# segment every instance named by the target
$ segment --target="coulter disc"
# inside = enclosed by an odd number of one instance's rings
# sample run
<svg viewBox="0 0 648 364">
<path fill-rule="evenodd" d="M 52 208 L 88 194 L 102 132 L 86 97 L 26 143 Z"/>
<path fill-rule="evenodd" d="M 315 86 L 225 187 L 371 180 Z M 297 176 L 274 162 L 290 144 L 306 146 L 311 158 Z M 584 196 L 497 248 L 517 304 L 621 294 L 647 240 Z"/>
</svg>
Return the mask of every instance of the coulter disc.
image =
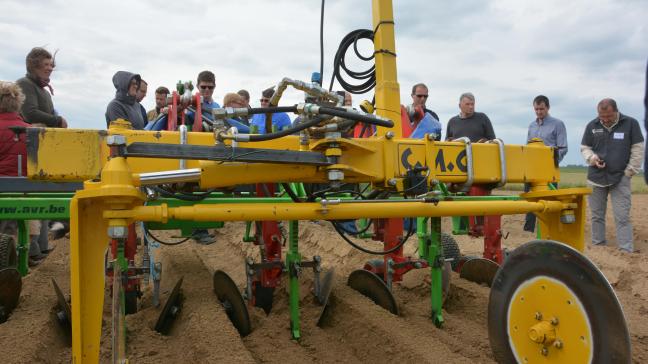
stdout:
<svg viewBox="0 0 648 364">
<path fill-rule="evenodd" d="M 242 338 L 246 336 L 251 332 L 251 324 L 247 308 L 238 288 L 232 279 L 225 272 L 218 270 L 214 273 L 213 280 L 213 287 L 214 291 L 225 310 L 229 319 L 238 331 Z"/>
<path fill-rule="evenodd" d="M 181 286 L 183 282 L 183 278 L 180 278 L 174 287 L 164 306 L 160 315 L 159 316 L 155 326 L 155 331 L 156 331 L 164 335 L 168 335 L 173 324 L 182 307 L 183 295 L 181 290 Z"/>
<path fill-rule="evenodd" d="M 334 282 L 335 272 L 333 268 L 325 273 L 321 281 L 320 291 L 317 297 L 318 302 L 323 306 L 319 314 L 317 324 L 320 327 L 325 324 L 328 310 L 329 306 L 329 299 L 333 286 Z"/>
<path fill-rule="evenodd" d="M 351 272 L 347 281 L 347 285 L 374 301 L 378 305 L 397 316 L 399 314 L 399 310 L 393 295 L 383 280 L 375 274 L 369 271 L 362 269 Z"/>
<path fill-rule="evenodd" d="M 464 262 L 461 267 L 460 276 L 461 278 L 480 284 L 485 284 L 490 287 L 499 268 L 499 265 L 495 262 L 491 260 L 483 258 L 471 258 Z"/>
<path fill-rule="evenodd" d="M 51 281 L 56 294 L 57 300 L 57 318 L 62 327 L 67 331 L 65 332 L 71 333 L 71 311 L 70 306 L 60 288 L 54 278 L 52 278 Z"/>
<path fill-rule="evenodd" d="M 514 250 L 496 275 L 491 288 L 488 311 L 488 327 L 491 347 L 498 362 L 542 362 L 549 361 L 571 363 L 629 363 L 632 359 L 629 334 L 622 309 L 612 288 L 601 272 L 584 255 L 567 245 L 551 241 L 532 241 Z"/>
<path fill-rule="evenodd" d="M 12 311 L 17 307 L 20 296 L 22 285 L 21 276 L 17 269 L 13 268 L 0 269 L 0 323 L 4 323 L 8 318 Z"/>
</svg>

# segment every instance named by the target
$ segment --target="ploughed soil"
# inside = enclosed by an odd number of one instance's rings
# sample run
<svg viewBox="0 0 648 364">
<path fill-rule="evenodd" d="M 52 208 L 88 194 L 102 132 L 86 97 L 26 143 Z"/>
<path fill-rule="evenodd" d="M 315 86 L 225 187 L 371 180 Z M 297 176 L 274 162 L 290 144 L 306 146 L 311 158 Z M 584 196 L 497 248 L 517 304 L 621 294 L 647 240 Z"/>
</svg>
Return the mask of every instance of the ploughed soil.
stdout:
<svg viewBox="0 0 648 364">
<path fill-rule="evenodd" d="M 324 269 L 335 269 L 335 279 L 327 322 L 322 328 L 315 326 L 321 310 L 312 297 L 312 273 L 305 269 L 301 281 L 301 303 L 302 337 L 300 341 L 291 340 L 290 332 L 287 287 L 285 279 L 275 292 L 272 312 L 268 316 L 259 308 L 250 308 L 253 332 L 241 339 L 212 291 L 212 275 L 215 270 L 226 271 L 242 290 L 245 284 L 244 259 L 249 256 L 258 260 L 259 252 L 257 246 L 242 241 L 245 224 L 228 222 L 224 228 L 215 230 L 216 243 L 206 246 L 190 241 L 177 246 L 164 246 L 157 250 L 157 259 L 163 263 L 161 298 L 164 302 L 177 280 L 183 276 L 184 305 L 168 337 L 152 330 L 162 307 L 153 307 L 150 286 L 145 286 L 138 313 L 127 316 L 127 357 L 134 363 L 224 362 L 231 363 L 271 362 L 365 362 L 370 363 L 403 362 L 494 362 L 488 338 L 487 320 L 488 288 L 462 279 L 453 272 L 450 293 L 445 303 L 443 329 L 436 328 L 430 319 L 429 272 L 422 269 L 409 272 L 401 284 L 395 285 L 394 295 L 401 311 L 400 316 L 392 315 L 346 285 L 347 276 L 373 257 L 352 248 L 339 237 L 327 222 L 300 222 L 299 245 L 305 260 L 320 254 Z M 65 293 L 69 292 L 68 240 L 64 238 L 50 243 L 57 247 L 45 261 L 25 276 L 19 306 L 6 323 L 0 325 L 0 363 L 63 363 L 72 361 L 68 340 L 55 319 L 56 298 L 50 281 L 54 278 Z M 587 247 L 585 253 L 602 271 L 614 288 L 623 307 L 631 336 L 634 362 L 648 362 L 648 228 L 648 195 L 634 195 L 632 214 L 636 253 L 630 254 L 617 251 L 615 244 L 613 219 L 609 213 L 608 235 L 610 247 Z M 503 217 L 504 247 L 511 249 L 533 239 L 533 235 L 522 230 L 524 215 Z M 100 362 L 111 362 L 110 325 L 110 296 L 107 288 Z M 480 255 L 484 241 L 464 236 L 456 236 L 463 254 Z M 406 245 L 405 254 L 414 255 L 416 244 L 414 238 Z M 380 243 L 367 241 L 363 245 L 378 250 Z M 450 219 L 444 219 L 444 230 L 450 232 Z M 173 232 L 159 232 L 160 236 L 170 239 Z"/>
</svg>

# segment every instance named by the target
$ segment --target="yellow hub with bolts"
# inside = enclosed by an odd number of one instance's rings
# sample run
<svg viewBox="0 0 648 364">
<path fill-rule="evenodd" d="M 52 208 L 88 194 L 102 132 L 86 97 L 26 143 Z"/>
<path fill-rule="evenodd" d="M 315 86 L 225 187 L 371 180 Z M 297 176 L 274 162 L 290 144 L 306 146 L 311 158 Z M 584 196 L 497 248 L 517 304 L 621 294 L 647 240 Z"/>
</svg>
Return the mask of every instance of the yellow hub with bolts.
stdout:
<svg viewBox="0 0 648 364">
<path fill-rule="evenodd" d="M 593 335 L 587 312 L 579 299 L 569 287 L 559 280 L 541 275 L 533 278 L 521 284 L 513 294 L 508 310 L 507 325 L 508 335 L 512 351 L 519 363 L 555 362 L 572 363 L 591 363 L 593 356 Z"/>
</svg>

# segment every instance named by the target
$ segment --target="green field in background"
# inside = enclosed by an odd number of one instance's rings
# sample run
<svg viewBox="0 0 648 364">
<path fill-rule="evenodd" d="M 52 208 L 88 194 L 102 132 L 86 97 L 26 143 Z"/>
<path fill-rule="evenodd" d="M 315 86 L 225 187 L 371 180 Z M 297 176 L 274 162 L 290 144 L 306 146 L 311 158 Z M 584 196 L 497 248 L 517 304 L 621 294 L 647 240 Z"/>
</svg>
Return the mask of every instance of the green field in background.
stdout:
<svg viewBox="0 0 648 364">
<path fill-rule="evenodd" d="M 586 179 L 587 173 L 587 168 L 578 166 L 560 167 L 560 182 L 559 184 L 560 188 L 581 187 L 587 187 Z M 638 174 L 632 178 L 632 193 L 648 193 L 648 186 L 645 182 L 642 174 Z M 508 190 L 519 191 L 523 190 L 523 184 L 512 183 L 506 185 L 503 189 Z"/>
</svg>

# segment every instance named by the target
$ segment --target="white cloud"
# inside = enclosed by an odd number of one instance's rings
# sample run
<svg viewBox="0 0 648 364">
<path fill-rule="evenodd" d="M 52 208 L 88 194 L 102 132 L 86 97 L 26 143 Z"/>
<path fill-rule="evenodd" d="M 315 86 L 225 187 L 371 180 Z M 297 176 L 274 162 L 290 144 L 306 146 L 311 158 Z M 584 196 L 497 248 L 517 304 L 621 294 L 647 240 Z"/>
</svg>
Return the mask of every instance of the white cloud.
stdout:
<svg viewBox="0 0 648 364">
<path fill-rule="evenodd" d="M 643 118 L 642 98 L 648 36 L 645 23 L 648 1 L 591 0 L 527 2 L 507 0 L 446 2 L 394 1 L 399 75 L 402 103 L 408 103 L 411 84 L 424 81 L 430 88 L 429 107 L 436 111 L 444 123 L 457 112 L 457 98 L 463 91 L 472 91 L 477 96 L 477 108 L 491 116 L 497 134 L 509 143 L 523 143 L 528 123 L 534 118 L 530 103 L 535 95 L 542 93 L 552 99 L 552 113 L 567 122 L 570 148 L 566 163 L 581 163 L 578 151 L 582 129 L 595 115 L 595 105 L 602 97 L 614 97 L 619 103 L 621 111 L 637 118 Z M 0 79 L 13 80 L 24 75 L 24 57 L 31 47 L 45 45 L 51 50 L 60 49 L 52 82 L 55 89 L 54 105 L 74 127 L 104 128 L 104 108 L 115 93 L 110 79 L 116 70 L 139 72 L 149 83 L 149 95 L 143 104 L 153 106 L 153 90 L 162 84 L 172 88 L 178 80 L 194 80 L 198 72 L 208 68 L 217 74 L 216 100 L 221 100 L 225 93 L 247 88 L 255 101 L 262 90 L 286 77 L 308 80 L 312 71 L 319 70 L 319 1 L 260 1 L 214 2 L 196 0 L 179 2 L 133 1 L 96 2 L 75 0 L 15 1 L 4 1 L 0 21 L 0 48 Z M 371 1 L 328 0 L 326 4 L 324 85 L 328 87 L 333 56 L 342 37 L 356 28 L 371 28 Z M 286 94 L 284 104 L 299 102 L 303 94 L 294 91 Z M 356 102 L 372 95 L 355 96 Z"/>
</svg>

